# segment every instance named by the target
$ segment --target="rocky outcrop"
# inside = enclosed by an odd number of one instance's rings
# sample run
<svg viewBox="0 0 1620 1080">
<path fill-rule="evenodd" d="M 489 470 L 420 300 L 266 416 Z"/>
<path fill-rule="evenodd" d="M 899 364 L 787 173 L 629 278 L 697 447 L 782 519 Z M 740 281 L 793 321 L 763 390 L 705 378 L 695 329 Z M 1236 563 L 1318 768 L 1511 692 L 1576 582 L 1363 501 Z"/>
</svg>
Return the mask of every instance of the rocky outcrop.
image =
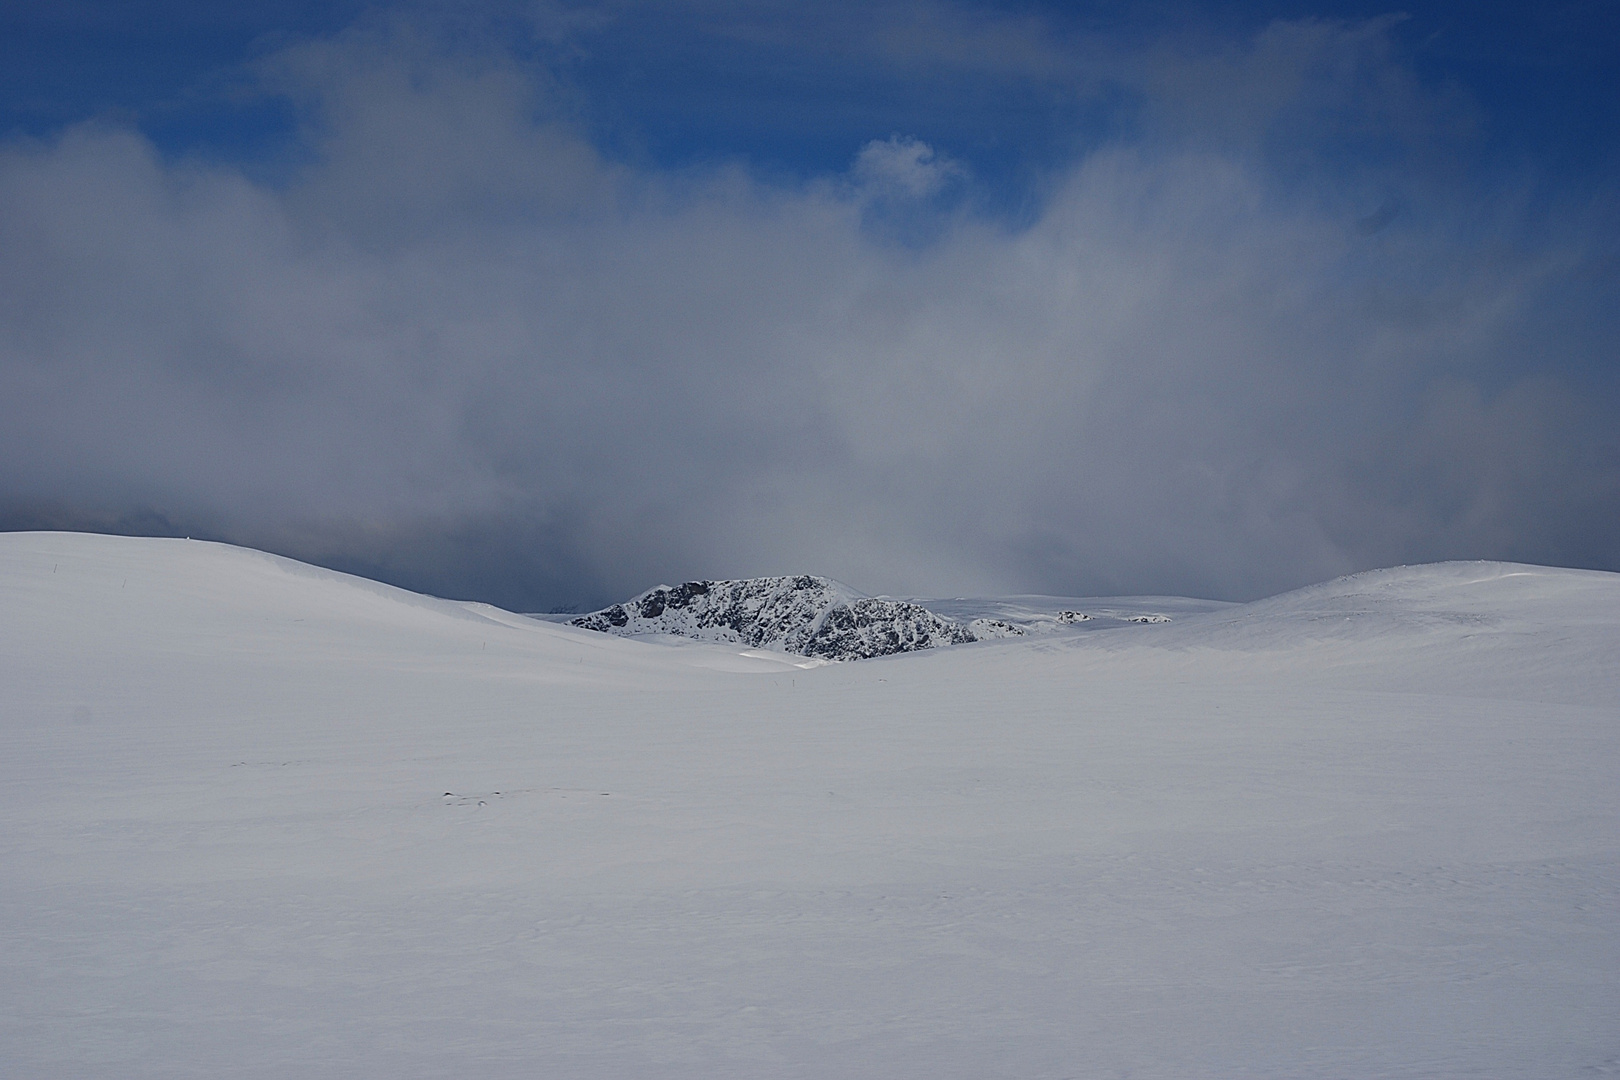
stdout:
<svg viewBox="0 0 1620 1080">
<path fill-rule="evenodd" d="M 689 582 L 674 587 L 660 586 L 633 599 L 571 620 L 572 625 L 622 636 L 671 635 L 780 651 L 830 660 L 861 659 L 978 640 L 973 630 L 911 602 L 864 597 L 828 578 L 801 576 Z"/>
<path fill-rule="evenodd" d="M 978 640 L 972 632 L 958 623 L 941 617 L 914 603 L 867 598 L 830 608 L 814 631 L 804 640 L 802 647 L 789 650 L 812 656 L 836 660 L 861 659 Z"/>
</svg>

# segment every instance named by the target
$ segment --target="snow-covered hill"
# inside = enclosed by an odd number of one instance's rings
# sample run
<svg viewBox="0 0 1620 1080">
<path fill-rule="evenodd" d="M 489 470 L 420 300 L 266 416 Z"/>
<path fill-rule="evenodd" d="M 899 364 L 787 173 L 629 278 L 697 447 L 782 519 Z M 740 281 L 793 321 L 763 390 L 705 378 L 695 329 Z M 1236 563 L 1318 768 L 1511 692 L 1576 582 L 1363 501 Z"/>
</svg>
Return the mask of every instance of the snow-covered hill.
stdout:
<svg viewBox="0 0 1620 1080">
<path fill-rule="evenodd" d="M 941 617 L 912 602 L 865 597 L 828 578 L 804 575 L 731 580 L 688 582 L 676 587 L 658 586 L 627 602 L 570 620 L 573 626 L 627 637 L 665 635 L 785 652 L 826 660 L 862 659 L 978 640 L 969 628 Z"/>
<path fill-rule="evenodd" d="M 1538 1077 L 1612 1074 L 1620 1057 L 1620 575 L 1485 562 L 1379 570 L 1252 604 L 1009 598 L 927 605 L 948 619 L 999 618 L 1027 632 L 1004 640 L 830 665 L 736 641 L 631 640 L 421 596 L 242 549 L 190 541 L 0 533 L 0 1075 L 24 1077 L 876 1077 Z"/>
</svg>

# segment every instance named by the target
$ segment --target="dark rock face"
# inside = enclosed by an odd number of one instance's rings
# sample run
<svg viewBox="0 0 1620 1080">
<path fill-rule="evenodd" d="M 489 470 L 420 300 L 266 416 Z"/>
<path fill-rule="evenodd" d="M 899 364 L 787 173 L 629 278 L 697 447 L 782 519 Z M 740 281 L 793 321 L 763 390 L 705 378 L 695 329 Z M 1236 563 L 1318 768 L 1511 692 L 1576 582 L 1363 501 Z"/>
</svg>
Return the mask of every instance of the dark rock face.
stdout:
<svg viewBox="0 0 1620 1080">
<path fill-rule="evenodd" d="M 861 599 L 850 605 L 834 607 L 827 612 L 821 624 L 799 650 L 805 655 L 837 660 L 861 659 L 946 645 L 971 642 L 977 639 L 968 629 L 955 622 L 941 617 L 916 604 L 878 599 Z"/>
<path fill-rule="evenodd" d="M 676 587 L 660 586 L 629 601 L 572 620 L 572 625 L 622 636 L 665 634 L 781 651 L 831 660 L 860 659 L 978 640 L 970 629 L 909 602 L 861 597 L 827 578 L 804 576 L 689 582 Z"/>
</svg>

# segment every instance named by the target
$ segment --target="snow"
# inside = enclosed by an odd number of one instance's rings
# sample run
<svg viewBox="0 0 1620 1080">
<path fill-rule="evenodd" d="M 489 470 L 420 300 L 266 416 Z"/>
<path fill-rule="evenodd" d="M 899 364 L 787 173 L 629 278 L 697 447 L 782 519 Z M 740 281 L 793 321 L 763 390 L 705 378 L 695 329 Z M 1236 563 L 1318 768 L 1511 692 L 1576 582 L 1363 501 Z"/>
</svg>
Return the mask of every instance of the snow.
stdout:
<svg viewBox="0 0 1620 1080">
<path fill-rule="evenodd" d="M 1117 627 L 1126 623 L 1162 624 L 1190 614 L 1202 614 L 1234 606 L 1223 602 L 1176 597 L 1091 597 L 1087 598 L 1026 595 L 1013 597 L 983 598 L 917 598 L 915 602 L 943 616 L 976 628 L 996 623 L 1011 627 L 1013 633 L 992 631 L 981 636 L 987 637 L 1066 633 L 1076 630 L 1094 630 Z"/>
<path fill-rule="evenodd" d="M 1486 562 L 1379 570 L 1248 605 L 1010 599 L 940 613 L 1014 621 L 1071 610 L 1096 616 L 1054 631 L 843 664 L 694 641 L 639 642 L 422 596 L 238 548 L 180 541 L 22 532 L 0 536 L 0 972 L 0 1073 L 31 1077 L 627 1077 L 1558 1076 L 1620 1072 L 1620 575 Z"/>
</svg>

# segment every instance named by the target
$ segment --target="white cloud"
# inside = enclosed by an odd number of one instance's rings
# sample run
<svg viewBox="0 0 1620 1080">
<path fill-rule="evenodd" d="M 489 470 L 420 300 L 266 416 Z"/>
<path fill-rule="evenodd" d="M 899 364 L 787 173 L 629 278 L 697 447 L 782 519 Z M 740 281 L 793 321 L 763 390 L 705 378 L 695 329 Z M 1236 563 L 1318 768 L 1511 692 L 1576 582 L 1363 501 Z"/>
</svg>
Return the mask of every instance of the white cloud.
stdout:
<svg viewBox="0 0 1620 1080">
<path fill-rule="evenodd" d="M 1522 333 L 1548 352 L 1598 339 L 1590 312 L 1540 317 L 1584 277 L 1580 212 L 1546 229 L 1542 246 L 1510 253 L 1418 202 L 1365 237 L 1340 191 L 1281 197 L 1252 155 L 1202 140 L 1098 152 L 1054 179 L 1045 207 L 1026 230 L 954 216 L 920 249 L 875 240 L 862 218 L 874 190 L 926 200 L 963 173 L 925 142 L 876 140 L 860 151 L 853 192 L 834 183 L 772 188 L 735 169 L 676 178 L 610 165 L 550 108 L 544 91 L 502 56 L 448 53 L 409 37 L 352 35 L 290 51 L 272 62 L 320 118 L 317 163 L 286 189 L 254 184 L 231 169 L 165 163 L 136 134 L 84 127 L 48 144 L 12 144 L 0 153 L 0 496 L 9 505 L 47 499 L 91 514 L 150 507 L 216 532 L 322 559 L 391 563 L 443 590 L 510 587 L 511 580 L 553 600 L 598 598 L 681 577 L 809 570 L 838 576 L 870 591 L 1140 590 L 1148 587 L 1243 597 L 1374 564 L 1459 555 L 1556 558 L 1559 551 L 1590 551 L 1608 510 L 1620 510 L 1615 447 L 1600 411 L 1580 415 L 1567 388 L 1517 390 L 1527 377 L 1513 352 Z M 473 563 L 502 562 L 507 587 Z"/>
<path fill-rule="evenodd" d="M 951 181 L 965 175 L 960 165 L 938 155 L 930 145 L 916 138 L 893 135 L 887 139 L 869 141 L 858 153 L 853 166 L 853 172 L 858 181 L 870 190 L 883 195 L 901 194 L 921 200 L 936 195 Z"/>
</svg>

